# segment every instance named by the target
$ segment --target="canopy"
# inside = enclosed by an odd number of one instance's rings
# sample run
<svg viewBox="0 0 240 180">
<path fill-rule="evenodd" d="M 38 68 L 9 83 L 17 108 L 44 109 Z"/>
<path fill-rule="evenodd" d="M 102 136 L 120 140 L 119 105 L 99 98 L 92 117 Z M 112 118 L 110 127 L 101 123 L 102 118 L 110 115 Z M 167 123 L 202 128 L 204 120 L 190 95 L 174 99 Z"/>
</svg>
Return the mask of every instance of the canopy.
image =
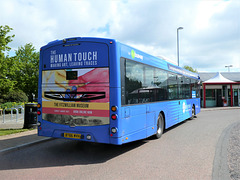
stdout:
<svg viewBox="0 0 240 180">
<path fill-rule="evenodd" d="M 208 80 L 203 83 L 234 83 L 234 81 L 232 81 L 222 76 L 220 72 L 218 72 L 215 76 Z"/>
</svg>

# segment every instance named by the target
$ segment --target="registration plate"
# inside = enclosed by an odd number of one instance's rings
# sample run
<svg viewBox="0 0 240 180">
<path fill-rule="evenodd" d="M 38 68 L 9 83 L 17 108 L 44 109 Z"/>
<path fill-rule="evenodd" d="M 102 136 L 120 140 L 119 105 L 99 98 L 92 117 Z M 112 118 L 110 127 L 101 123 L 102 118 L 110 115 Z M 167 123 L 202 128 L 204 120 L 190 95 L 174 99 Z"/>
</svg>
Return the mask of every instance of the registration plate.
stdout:
<svg viewBox="0 0 240 180">
<path fill-rule="evenodd" d="M 67 138 L 80 139 L 81 139 L 81 134 L 68 133 L 64 133 L 64 137 Z"/>
</svg>

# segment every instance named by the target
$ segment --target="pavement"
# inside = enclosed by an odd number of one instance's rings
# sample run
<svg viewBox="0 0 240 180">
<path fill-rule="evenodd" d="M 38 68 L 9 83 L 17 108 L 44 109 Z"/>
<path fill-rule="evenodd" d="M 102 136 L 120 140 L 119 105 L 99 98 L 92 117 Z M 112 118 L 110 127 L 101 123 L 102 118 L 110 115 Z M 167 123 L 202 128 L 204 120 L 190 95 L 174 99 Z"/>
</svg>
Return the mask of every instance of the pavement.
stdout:
<svg viewBox="0 0 240 180">
<path fill-rule="evenodd" d="M 31 146 L 36 144 L 41 143 L 45 141 L 52 140 L 53 138 L 38 136 L 37 133 L 37 129 L 33 129 L 35 130 L 31 130 L 19 133 L 9 135 L 1 136 L 0 137 L 0 156 L 3 154 L 18 150 L 23 148 Z"/>
<path fill-rule="evenodd" d="M 240 122 L 233 124 L 225 129 L 220 138 L 217 144 L 216 151 L 213 168 L 213 174 L 212 178 L 215 179 L 229 179 L 240 179 L 240 173 L 239 171 L 240 163 L 239 159 L 240 155 Z M 0 156 L 10 152 L 14 151 L 31 146 L 36 144 L 54 139 L 55 138 L 43 137 L 37 135 L 37 129 L 34 129 L 20 133 L 2 136 L 0 136 Z M 23 128 L 24 122 L 23 117 L 17 116 L 19 117 L 8 115 L 3 118 L 3 114 L 0 118 L 0 129 L 10 129 Z M 240 107 L 215 107 L 213 108 L 202 108 L 201 111 L 210 111 L 221 110 L 240 109 Z"/>
<path fill-rule="evenodd" d="M 53 138 L 38 136 L 37 133 L 37 129 L 32 129 L 34 130 L 31 130 L 19 133 L 9 135 L 1 136 L 0 137 L 0 155 L 6 153 L 13 151 L 39 143 L 53 139 Z M 0 129 L 22 129 L 24 125 L 24 118 L 23 114 L 19 114 L 17 117 L 16 114 L 11 115 L 10 114 L 6 115 L 1 115 L 0 118 Z"/>
<path fill-rule="evenodd" d="M 10 115 L 12 114 L 8 114 L 4 115 L 0 115 L 0 129 L 19 129 L 23 128 L 24 122 L 24 114 L 20 114 L 16 115 L 17 114 Z"/>
</svg>

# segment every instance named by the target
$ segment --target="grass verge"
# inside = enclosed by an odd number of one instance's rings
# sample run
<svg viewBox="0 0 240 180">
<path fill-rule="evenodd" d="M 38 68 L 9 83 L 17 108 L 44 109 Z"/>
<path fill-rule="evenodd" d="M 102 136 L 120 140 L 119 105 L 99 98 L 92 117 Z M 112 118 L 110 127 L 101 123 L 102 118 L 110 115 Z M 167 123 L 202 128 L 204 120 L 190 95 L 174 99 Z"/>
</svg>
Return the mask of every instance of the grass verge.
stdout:
<svg viewBox="0 0 240 180">
<path fill-rule="evenodd" d="M 0 129 L 0 136 L 9 135 L 10 134 L 14 134 L 27 131 L 32 130 L 30 129 Z"/>
</svg>

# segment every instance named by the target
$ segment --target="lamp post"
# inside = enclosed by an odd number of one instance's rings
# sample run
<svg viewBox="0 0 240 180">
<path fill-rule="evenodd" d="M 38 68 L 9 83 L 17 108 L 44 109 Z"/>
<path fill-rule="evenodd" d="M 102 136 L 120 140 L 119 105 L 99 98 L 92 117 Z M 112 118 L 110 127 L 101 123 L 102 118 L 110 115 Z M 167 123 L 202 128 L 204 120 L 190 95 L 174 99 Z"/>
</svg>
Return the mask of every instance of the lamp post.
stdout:
<svg viewBox="0 0 240 180">
<path fill-rule="evenodd" d="M 224 66 L 228 68 L 228 72 L 230 72 L 230 67 L 234 67 L 231 65 L 227 65 L 229 66 Z"/>
<path fill-rule="evenodd" d="M 184 28 L 182 27 L 178 27 L 177 30 L 177 53 L 178 65 L 179 67 L 179 30 L 182 30 Z"/>
</svg>

